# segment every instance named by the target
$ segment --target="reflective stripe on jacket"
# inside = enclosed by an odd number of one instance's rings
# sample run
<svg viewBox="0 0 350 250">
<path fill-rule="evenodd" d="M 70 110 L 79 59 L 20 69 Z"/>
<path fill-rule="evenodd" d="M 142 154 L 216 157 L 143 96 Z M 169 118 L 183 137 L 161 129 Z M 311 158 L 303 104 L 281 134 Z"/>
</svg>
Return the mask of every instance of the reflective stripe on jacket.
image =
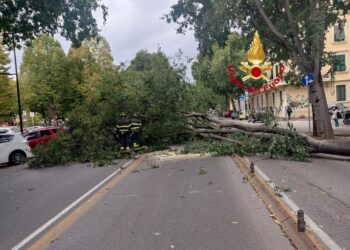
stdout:
<svg viewBox="0 0 350 250">
<path fill-rule="evenodd" d="M 130 132 L 131 125 L 129 120 L 125 119 L 121 119 L 118 123 L 116 127 L 118 132 L 122 133 L 123 134 Z"/>
<path fill-rule="evenodd" d="M 133 118 L 132 120 L 131 118 L 130 128 L 132 132 L 137 132 L 141 130 L 142 124 L 140 120 L 138 119 Z"/>
</svg>

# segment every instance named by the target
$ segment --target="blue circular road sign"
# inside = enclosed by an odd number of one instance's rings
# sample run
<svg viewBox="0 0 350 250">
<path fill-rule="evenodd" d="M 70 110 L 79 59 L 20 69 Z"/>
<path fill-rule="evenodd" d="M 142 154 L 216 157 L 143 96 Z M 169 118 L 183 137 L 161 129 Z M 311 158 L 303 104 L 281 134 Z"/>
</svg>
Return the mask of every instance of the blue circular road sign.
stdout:
<svg viewBox="0 0 350 250">
<path fill-rule="evenodd" d="M 301 85 L 305 87 L 309 87 L 312 86 L 313 83 L 315 78 L 314 79 L 314 75 L 312 73 L 308 73 L 304 75 L 301 78 Z"/>
</svg>

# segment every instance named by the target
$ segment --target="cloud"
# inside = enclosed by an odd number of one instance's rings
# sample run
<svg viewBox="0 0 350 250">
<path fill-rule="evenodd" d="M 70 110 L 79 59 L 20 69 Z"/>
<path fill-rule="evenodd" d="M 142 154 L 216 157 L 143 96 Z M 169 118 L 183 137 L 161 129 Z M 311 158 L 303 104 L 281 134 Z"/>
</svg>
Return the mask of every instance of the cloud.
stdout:
<svg viewBox="0 0 350 250">
<path fill-rule="evenodd" d="M 154 53 L 160 45 L 162 50 L 167 56 L 171 57 L 175 56 L 176 52 L 181 48 L 184 57 L 194 58 L 197 54 L 197 43 L 194 38 L 193 34 L 190 30 L 186 35 L 176 34 L 176 24 L 169 24 L 161 17 L 169 12 L 171 6 L 177 2 L 176 0 L 149 0 L 145 1 L 139 0 L 105 0 L 104 2 L 108 9 L 109 13 L 106 24 L 103 25 L 102 13 L 96 13 L 96 19 L 97 19 L 101 30 L 101 34 L 106 38 L 110 45 L 115 63 L 118 64 L 121 62 L 130 62 L 139 50 L 144 49 Z M 57 38 L 66 52 L 67 52 L 71 44 L 62 37 L 57 36 Z M 21 63 L 23 51 L 18 51 L 17 55 L 19 64 Z M 188 74 L 191 79 L 193 78 Z M 12 64 L 13 72 L 14 68 Z"/>
</svg>

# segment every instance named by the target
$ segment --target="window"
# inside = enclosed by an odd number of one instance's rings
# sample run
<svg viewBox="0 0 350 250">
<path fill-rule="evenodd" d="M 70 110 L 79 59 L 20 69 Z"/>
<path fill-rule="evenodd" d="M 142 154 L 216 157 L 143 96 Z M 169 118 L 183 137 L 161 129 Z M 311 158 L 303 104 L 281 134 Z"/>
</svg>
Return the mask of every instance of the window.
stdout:
<svg viewBox="0 0 350 250">
<path fill-rule="evenodd" d="M 340 55 L 336 55 L 336 70 L 339 71 L 345 71 L 347 70 L 346 65 L 345 55 L 343 54 L 338 54 Z"/>
<path fill-rule="evenodd" d="M 270 71 L 270 80 L 273 80 L 274 79 L 273 70 L 272 68 Z"/>
<path fill-rule="evenodd" d="M 336 89 L 337 101 L 346 101 L 346 89 L 345 85 L 339 85 L 335 87 L 337 88 Z"/>
<path fill-rule="evenodd" d="M 41 132 L 41 136 L 50 136 L 51 134 L 50 130 L 42 130 Z"/>
<path fill-rule="evenodd" d="M 0 143 L 4 143 L 12 141 L 14 137 L 14 135 L 0 135 Z"/>
<path fill-rule="evenodd" d="M 275 94 L 273 91 L 272 95 L 272 99 L 273 107 L 275 107 Z"/>
<path fill-rule="evenodd" d="M 279 65 L 275 65 L 275 75 L 278 76 L 279 72 Z"/>
<path fill-rule="evenodd" d="M 280 92 L 280 107 L 282 107 L 283 103 L 283 94 L 281 90 Z"/>
<path fill-rule="evenodd" d="M 270 104 L 269 92 L 266 92 L 265 97 L 266 103 L 267 108 Z"/>
<path fill-rule="evenodd" d="M 334 41 L 336 42 L 345 41 L 346 36 L 345 35 L 345 26 L 343 22 L 340 22 L 335 25 L 334 26 Z"/>
<path fill-rule="evenodd" d="M 26 136 L 27 141 L 28 140 L 33 139 L 40 137 L 40 132 L 33 132 L 31 133 Z"/>
<path fill-rule="evenodd" d="M 264 99 L 262 95 L 261 97 L 261 107 L 265 106 L 264 105 L 264 100 L 262 99 Z"/>
</svg>

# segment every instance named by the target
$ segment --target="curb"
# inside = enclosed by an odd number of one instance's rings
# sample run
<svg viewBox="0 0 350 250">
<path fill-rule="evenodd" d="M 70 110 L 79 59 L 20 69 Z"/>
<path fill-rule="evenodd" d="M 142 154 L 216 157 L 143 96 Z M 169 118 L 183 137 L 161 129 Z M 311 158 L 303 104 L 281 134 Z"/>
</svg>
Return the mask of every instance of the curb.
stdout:
<svg viewBox="0 0 350 250">
<path fill-rule="evenodd" d="M 236 154 L 232 158 L 236 165 L 242 172 L 245 178 L 256 192 L 270 213 L 270 216 L 275 223 L 279 225 L 284 235 L 295 249 L 316 249 L 318 250 L 325 249 L 323 245 L 312 230 L 308 228 L 303 232 L 298 232 L 296 212 L 282 199 L 278 198 L 273 190 L 270 180 L 262 171 L 254 171 L 258 174 L 250 173 L 250 159 L 240 157 Z"/>
</svg>

